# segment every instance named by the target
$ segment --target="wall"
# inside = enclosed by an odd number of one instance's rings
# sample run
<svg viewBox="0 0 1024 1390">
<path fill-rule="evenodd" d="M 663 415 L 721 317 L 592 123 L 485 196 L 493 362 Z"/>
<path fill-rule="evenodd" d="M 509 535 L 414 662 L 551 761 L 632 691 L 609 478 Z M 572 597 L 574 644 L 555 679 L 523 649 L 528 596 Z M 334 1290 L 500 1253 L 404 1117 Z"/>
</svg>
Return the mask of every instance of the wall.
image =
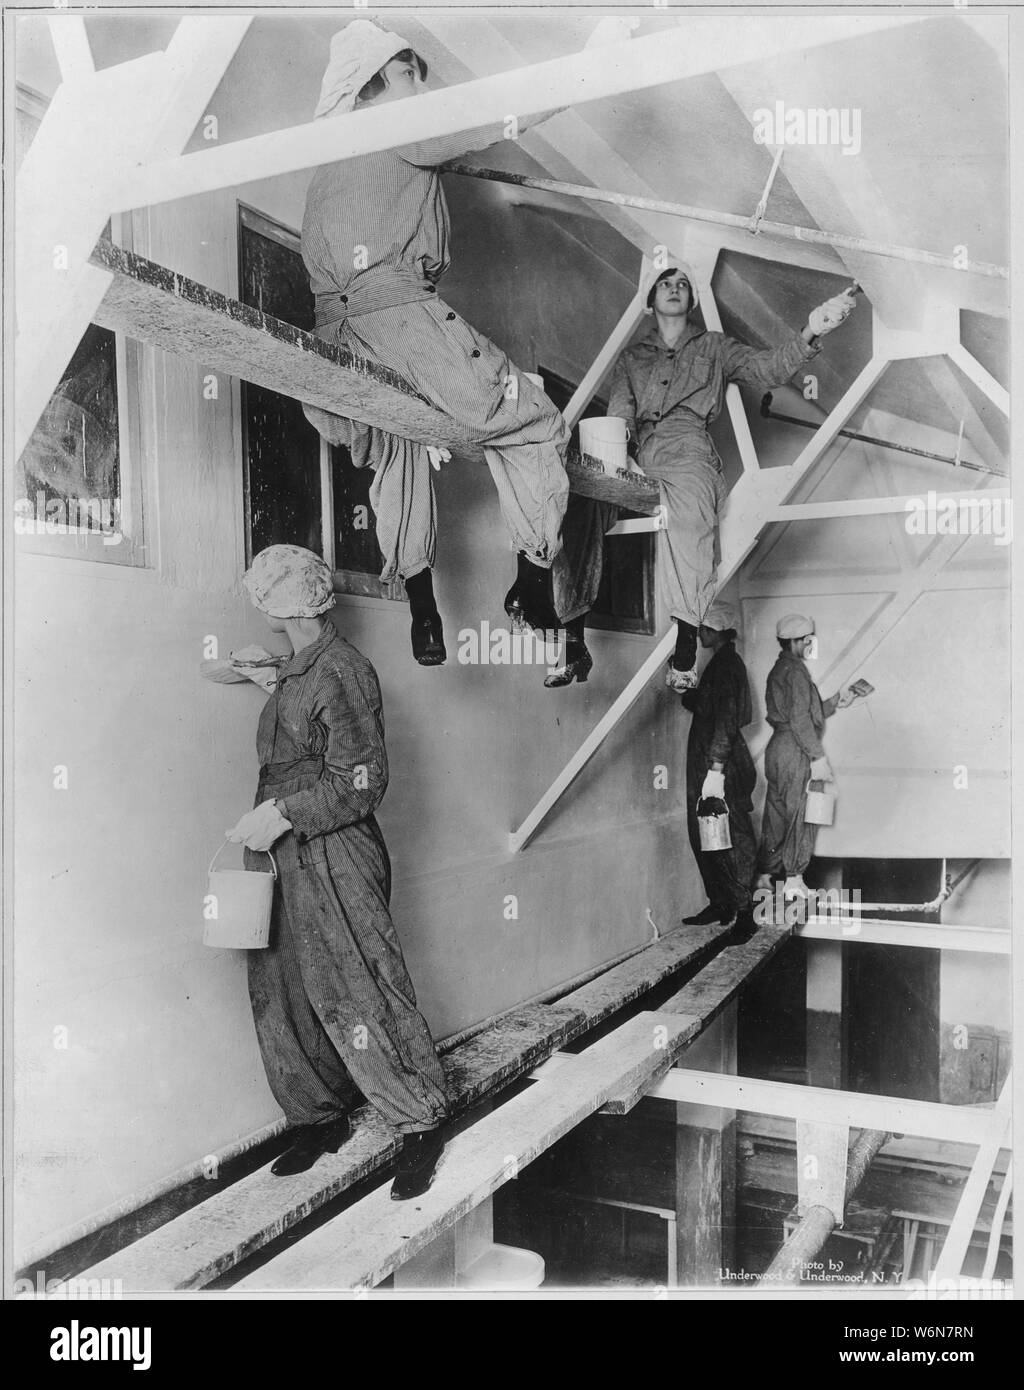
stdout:
<svg viewBox="0 0 1024 1390">
<path fill-rule="evenodd" d="M 222 377 L 217 401 L 203 399 L 208 363 L 144 351 L 141 396 L 149 568 L 134 569 L 19 552 L 16 570 L 16 1085 L 19 1191 L 16 1243 L 21 1251 L 277 1118 L 253 1037 L 241 957 L 203 948 L 201 910 L 207 865 L 224 832 L 251 803 L 255 781 L 254 733 L 262 697 L 255 688 L 212 686 L 197 674 L 207 635 L 217 636 L 222 653 L 252 640 L 275 643 L 240 593 L 244 556 L 238 385 Z M 458 632 L 485 619 L 498 626 L 514 563 L 487 470 L 455 460 L 438 477 L 441 542 L 437 579 L 451 656 L 444 669 L 420 669 L 409 654 L 407 608 L 384 600 L 340 598 L 337 626 L 373 660 L 383 685 L 392 781 L 379 816 L 394 860 L 394 914 L 424 1011 L 437 1035 L 451 1033 L 650 938 L 647 908 L 664 929 L 700 903 L 682 827 L 684 736 L 679 711 L 653 686 L 522 856 L 509 857 L 507 838 L 643 658 L 651 640 L 603 633 L 593 636 L 596 668 L 587 686 L 546 692 L 541 668 L 463 667 L 455 659 Z M 601 251 L 620 257 L 620 271 L 547 219 L 508 208 L 484 185 L 452 189 L 462 263 L 451 281 L 451 302 L 510 349 L 520 364 L 581 376 L 621 311 L 636 257 L 615 239 Z M 136 249 L 229 295 L 237 292 L 234 192 L 163 207 L 136 218 Z M 300 222 L 304 177 L 240 189 L 245 202 L 294 227 Z M 68 790 L 53 789 L 55 765 L 68 766 Z M 668 767 L 668 790 L 654 790 L 653 768 Z M 518 917 L 505 920 L 509 894 L 518 898 Z"/>
</svg>

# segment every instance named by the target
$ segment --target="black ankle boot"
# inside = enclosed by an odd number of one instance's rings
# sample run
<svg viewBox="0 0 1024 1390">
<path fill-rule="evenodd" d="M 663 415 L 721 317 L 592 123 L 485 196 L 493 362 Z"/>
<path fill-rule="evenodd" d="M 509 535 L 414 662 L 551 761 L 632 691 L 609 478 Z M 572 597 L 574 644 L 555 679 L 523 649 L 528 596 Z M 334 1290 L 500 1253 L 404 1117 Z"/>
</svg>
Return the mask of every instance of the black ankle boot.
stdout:
<svg viewBox="0 0 1024 1390">
<path fill-rule="evenodd" d="M 551 632 L 559 631 L 561 625 L 554 607 L 551 569 L 534 564 L 521 551 L 518 556 L 519 571 L 516 583 L 505 599 L 506 612 L 511 614 L 509 606 L 510 600 L 517 601 L 524 620 L 528 626 L 536 631 Z"/>
<path fill-rule="evenodd" d="M 677 618 L 677 635 L 675 648 L 670 664 L 678 671 L 689 671 L 695 666 L 697 658 L 698 629 L 685 621 Z"/>
<path fill-rule="evenodd" d="M 423 1194 L 431 1186 L 437 1163 L 445 1147 L 443 1127 L 432 1130 L 417 1132 L 405 1135 L 402 1150 L 397 1163 L 396 1174 L 391 1190 L 391 1199 L 396 1200 L 407 1200 Z"/>
<path fill-rule="evenodd" d="M 346 1115 L 326 1122 L 301 1126 L 292 1131 L 292 1143 L 270 1168 L 274 1176 L 287 1176 L 308 1170 L 325 1152 L 336 1152 L 350 1136 L 349 1120 Z"/>
<path fill-rule="evenodd" d="M 415 659 L 420 665 L 429 666 L 444 664 L 447 655 L 444 643 L 442 623 L 433 591 L 431 570 L 427 568 L 404 580 L 412 618 L 411 633 L 412 650 Z"/>
<path fill-rule="evenodd" d="M 593 659 L 584 641 L 584 624 L 585 620 L 583 616 L 565 623 L 565 662 L 544 679 L 545 688 L 557 688 L 569 685 L 575 680 L 581 683 L 585 683 L 593 666 Z"/>
</svg>

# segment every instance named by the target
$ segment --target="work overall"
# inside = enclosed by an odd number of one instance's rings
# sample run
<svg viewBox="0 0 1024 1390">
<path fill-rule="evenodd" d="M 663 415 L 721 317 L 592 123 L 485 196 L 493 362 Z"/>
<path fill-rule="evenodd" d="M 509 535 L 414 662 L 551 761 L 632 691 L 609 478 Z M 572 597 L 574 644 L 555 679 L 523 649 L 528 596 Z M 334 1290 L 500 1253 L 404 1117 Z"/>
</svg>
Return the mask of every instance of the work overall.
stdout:
<svg viewBox="0 0 1024 1390">
<path fill-rule="evenodd" d="M 825 756 L 821 739 L 826 720 L 836 711 L 836 697 L 823 702 L 802 658 L 783 650 L 769 674 L 766 687 L 766 718 L 774 730 L 765 751 L 764 769 L 767 788 L 757 866 L 759 872 L 786 877 L 802 875 L 812 858 L 818 827 L 804 823 L 807 785 L 811 761 Z"/>
<path fill-rule="evenodd" d="M 367 659 L 330 626 L 317 640 L 294 655 L 280 670 L 277 687 L 262 711 L 256 740 L 261 769 L 255 805 L 273 797 L 293 828 L 271 849 L 278 868 L 269 949 L 248 952 L 249 991 L 260 1049 L 271 1090 L 292 1125 L 317 1123 L 350 1111 L 363 1095 L 399 1133 L 436 1128 L 448 1112 L 444 1077 L 426 1022 L 420 1013 L 389 910 L 391 862 L 374 814 L 389 780 L 377 673 Z M 246 851 L 247 867 L 266 869 L 266 855 Z"/>
<path fill-rule="evenodd" d="M 638 462 L 643 472 L 658 482 L 666 524 L 656 541 L 656 569 L 659 594 L 671 616 L 698 628 L 717 593 L 718 516 L 727 494 L 722 464 L 707 429 L 723 408 L 727 384 L 738 382 L 765 389 L 784 383 L 820 350 L 794 332 L 781 347 L 756 351 L 720 333 L 705 331 L 691 321 L 673 347 L 666 346 L 655 321 L 619 358 L 612 377 L 608 415 L 624 418 L 638 447 Z M 575 585 L 559 574 L 569 557 L 555 568 L 556 593 L 572 594 L 573 604 L 596 598 L 601 572 L 599 555 L 588 552 L 576 562 L 577 577 Z"/>
<path fill-rule="evenodd" d="M 319 167 L 309 187 L 302 231 L 302 252 L 316 300 L 316 332 L 325 340 L 393 370 L 483 447 L 513 548 L 543 567 L 549 567 L 560 548 L 560 527 L 569 495 L 564 457 L 570 431 L 552 402 L 512 364 L 507 355 L 438 297 L 436 285 L 449 266 L 449 215 L 438 165 L 471 149 L 484 148 L 502 137 L 505 127 L 497 125 Z M 307 406 L 305 412 L 326 440 L 349 447 L 355 464 L 376 470 L 369 498 L 376 514 L 378 543 L 386 561 L 381 578 L 410 577 L 435 562 L 436 514 L 431 470 L 426 445 Z M 546 117 L 519 122 L 521 130 Z"/>
<path fill-rule="evenodd" d="M 687 744 L 687 822 L 690 841 L 710 904 L 742 913 L 752 906 L 751 892 L 756 860 L 756 841 L 750 816 L 756 771 L 741 729 L 753 719 L 746 668 L 732 641 L 726 641 L 707 662 L 696 689 L 682 694 L 682 704 L 693 713 Z M 712 762 L 723 763 L 725 801 L 729 810 L 730 850 L 709 852 L 701 851 L 697 811 L 702 785 Z"/>
</svg>

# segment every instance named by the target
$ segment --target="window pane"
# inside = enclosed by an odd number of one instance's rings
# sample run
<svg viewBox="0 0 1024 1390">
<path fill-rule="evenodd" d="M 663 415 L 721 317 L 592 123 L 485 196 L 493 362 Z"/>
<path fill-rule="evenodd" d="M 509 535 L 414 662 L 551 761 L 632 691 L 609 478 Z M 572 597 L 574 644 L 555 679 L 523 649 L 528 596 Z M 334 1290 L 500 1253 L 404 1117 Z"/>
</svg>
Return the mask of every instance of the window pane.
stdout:
<svg viewBox="0 0 1024 1390">
<path fill-rule="evenodd" d="M 36 522 L 49 521 L 85 531 L 117 531 L 121 508 L 116 353 L 114 333 L 90 324 L 18 461 L 16 491 L 19 512 Z"/>
<path fill-rule="evenodd" d="M 322 554 L 322 520 L 319 435 L 305 418 L 299 401 L 245 381 L 241 387 L 246 477 L 248 559 L 271 543 L 292 543 Z M 308 331 L 313 326 L 313 300 L 299 251 L 256 229 L 243 216 L 240 226 L 240 273 L 242 301 Z"/>
</svg>

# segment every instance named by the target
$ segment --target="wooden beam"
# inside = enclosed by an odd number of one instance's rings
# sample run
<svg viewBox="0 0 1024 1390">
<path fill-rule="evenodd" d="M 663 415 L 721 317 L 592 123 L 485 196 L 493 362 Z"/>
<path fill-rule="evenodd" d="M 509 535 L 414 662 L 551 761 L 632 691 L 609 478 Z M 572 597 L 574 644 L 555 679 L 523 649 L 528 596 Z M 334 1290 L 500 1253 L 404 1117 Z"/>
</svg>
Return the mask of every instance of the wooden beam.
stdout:
<svg viewBox="0 0 1024 1390">
<path fill-rule="evenodd" d="M 349 1289 L 376 1285 L 597 1110 L 608 1095 L 640 1079 L 653 1063 L 652 1040 L 666 1029 L 665 1050 L 675 1057 L 686 1043 L 693 1023 L 681 1017 L 665 1022 L 659 1014 L 641 1013 L 587 1049 L 572 1069 L 550 1082 L 536 1083 L 450 1139 L 430 1190 L 414 1202 L 394 1203 L 384 1185 L 265 1264 L 234 1286 L 240 1291 Z"/>
<path fill-rule="evenodd" d="M 484 457 L 480 440 L 430 404 L 397 372 L 356 355 L 103 240 L 94 249 L 91 265 L 108 277 L 108 290 L 92 318 L 100 325 L 300 400 L 335 415 L 353 418 L 403 436 L 449 448 L 463 457 L 481 463 Z M 572 491 L 642 512 L 658 514 L 658 486 L 638 475 L 609 474 L 577 457 L 565 463 Z"/>
<path fill-rule="evenodd" d="M 677 1066 L 653 1086 L 648 1094 L 656 1098 L 749 1111 L 795 1119 L 809 1119 L 977 1145 L 988 1135 L 992 1124 L 992 1105 L 956 1106 L 844 1091 L 691 1071 Z"/>
<path fill-rule="evenodd" d="M 686 985 L 657 1008 L 659 1013 L 692 1017 L 699 1025 L 694 1037 L 701 1035 L 736 999 L 741 989 L 760 972 L 791 935 L 789 928 L 764 927 L 745 945 L 725 948 Z M 604 1105 L 601 1113 L 619 1115 L 628 1114 L 644 1096 L 652 1083 L 667 1071 L 671 1063 L 666 1059 L 663 1065 L 654 1066 L 645 1081 L 644 1089 L 635 1089 L 612 1096 Z"/>
<path fill-rule="evenodd" d="M 758 26 L 756 34 L 723 19 L 694 19 L 695 30 L 662 32 L 624 44 L 600 47 L 409 98 L 416 102 L 415 116 L 404 102 L 366 109 L 230 143 L 219 148 L 151 164 L 125 177 L 115 210 L 152 205 L 408 144 L 412 122 L 419 141 L 503 123 L 511 112 L 521 117 L 645 89 L 741 63 L 759 61 L 793 48 L 796 36 L 789 26 L 779 25 L 771 38 Z M 846 20 L 820 19 L 799 37 L 801 50 L 849 36 Z M 906 22 L 899 20 L 864 20 L 858 32 L 872 32 Z"/>
<path fill-rule="evenodd" d="M 203 1287 L 286 1232 L 332 1199 L 392 1161 L 400 1149 L 400 1139 L 368 1104 L 352 1115 L 353 1134 L 337 1155 L 325 1155 L 313 1169 L 286 1179 L 272 1176 L 268 1164 L 229 1186 L 76 1277 L 117 1279 L 126 1293 L 152 1292 Z M 534 1006 L 511 1013 L 443 1059 L 449 1093 L 455 1114 L 462 1113 L 528 1072 L 534 1065 L 586 1025 L 585 1016 L 571 1008 Z"/>
<path fill-rule="evenodd" d="M 209 1197 L 205 1201 L 84 1272 L 80 1277 L 120 1279 L 126 1292 L 148 1292 L 201 1287 L 223 1274 L 352 1186 L 390 1162 L 398 1152 L 398 1138 L 368 1105 L 353 1115 L 353 1136 L 336 1157 L 325 1157 L 314 1169 L 286 1180 L 271 1176 L 266 1166 Z M 680 928 L 576 989 L 555 1004 L 522 1006 L 495 1019 L 489 1027 L 456 1047 L 442 1059 L 454 1114 L 461 1114 L 532 1071 L 561 1046 L 599 1024 L 684 967 L 707 959 L 726 927 Z"/>
</svg>

